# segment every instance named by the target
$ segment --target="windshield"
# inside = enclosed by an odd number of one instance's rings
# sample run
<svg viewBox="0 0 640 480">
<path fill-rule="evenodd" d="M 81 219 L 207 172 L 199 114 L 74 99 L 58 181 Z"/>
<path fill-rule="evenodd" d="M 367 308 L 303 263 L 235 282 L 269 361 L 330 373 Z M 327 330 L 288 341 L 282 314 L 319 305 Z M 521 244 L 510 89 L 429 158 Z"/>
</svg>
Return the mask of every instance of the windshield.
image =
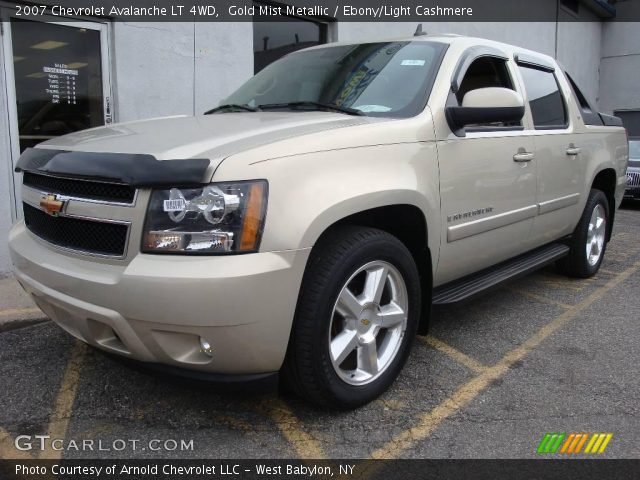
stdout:
<svg viewBox="0 0 640 480">
<path fill-rule="evenodd" d="M 295 102 L 313 102 L 353 109 L 374 116 L 411 117 L 424 110 L 436 72 L 447 45 L 441 43 L 420 41 L 416 42 L 393 42 L 332 46 L 292 53 L 271 64 L 253 77 L 228 98 L 222 101 L 221 105 L 231 104 L 255 107 L 279 105 Z"/>
<path fill-rule="evenodd" d="M 629 141 L 629 158 L 635 160 L 640 160 L 640 140 L 635 140 L 637 141 Z"/>
</svg>

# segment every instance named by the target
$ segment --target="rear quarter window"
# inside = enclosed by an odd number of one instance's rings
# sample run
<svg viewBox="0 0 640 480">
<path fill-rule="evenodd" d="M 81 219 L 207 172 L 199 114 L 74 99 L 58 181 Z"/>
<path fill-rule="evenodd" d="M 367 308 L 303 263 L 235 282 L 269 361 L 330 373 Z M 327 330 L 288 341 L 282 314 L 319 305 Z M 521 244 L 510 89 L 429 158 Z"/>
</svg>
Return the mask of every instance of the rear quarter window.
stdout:
<svg viewBox="0 0 640 480">
<path fill-rule="evenodd" d="M 565 128 L 569 125 L 565 103 L 561 93 L 555 76 L 553 72 L 524 66 L 518 66 L 523 79 L 534 123 L 535 129 L 556 129 Z"/>
</svg>

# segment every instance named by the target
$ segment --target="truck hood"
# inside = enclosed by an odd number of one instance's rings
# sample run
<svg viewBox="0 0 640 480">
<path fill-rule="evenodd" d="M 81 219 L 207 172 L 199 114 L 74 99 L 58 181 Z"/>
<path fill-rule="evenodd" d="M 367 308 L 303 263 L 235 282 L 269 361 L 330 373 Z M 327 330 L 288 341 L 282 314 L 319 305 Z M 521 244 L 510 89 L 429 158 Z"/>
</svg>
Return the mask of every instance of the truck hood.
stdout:
<svg viewBox="0 0 640 480">
<path fill-rule="evenodd" d="M 298 136 L 388 120 L 370 117 L 359 117 L 323 112 L 241 112 L 192 117 L 183 116 L 167 117 L 118 124 L 90 129 L 66 135 L 40 144 L 38 148 L 75 151 L 141 154 L 151 154 L 159 160 L 202 158 L 211 160 L 212 166 L 232 154 Z"/>
</svg>

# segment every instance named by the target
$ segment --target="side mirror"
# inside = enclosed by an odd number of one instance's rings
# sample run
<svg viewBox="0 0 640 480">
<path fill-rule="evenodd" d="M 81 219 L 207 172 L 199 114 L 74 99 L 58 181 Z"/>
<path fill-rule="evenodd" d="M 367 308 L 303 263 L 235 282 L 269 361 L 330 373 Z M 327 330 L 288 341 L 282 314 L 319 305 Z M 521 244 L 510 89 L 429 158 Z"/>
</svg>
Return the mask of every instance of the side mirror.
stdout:
<svg viewBox="0 0 640 480">
<path fill-rule="evenodd" d="M 509 122 L 520 121 L 524 115 L 524 101 L 520 94 L 510 89 L 494 87 L 472 90 L 466 93 L 462 102 L 462 106 L 450 106 L 445 109 L 445 114 L 450 127 L 456 136 L 465 136 L 464 127 L 471 124 L 482 124 L 498 122 Z"/>
</svg>

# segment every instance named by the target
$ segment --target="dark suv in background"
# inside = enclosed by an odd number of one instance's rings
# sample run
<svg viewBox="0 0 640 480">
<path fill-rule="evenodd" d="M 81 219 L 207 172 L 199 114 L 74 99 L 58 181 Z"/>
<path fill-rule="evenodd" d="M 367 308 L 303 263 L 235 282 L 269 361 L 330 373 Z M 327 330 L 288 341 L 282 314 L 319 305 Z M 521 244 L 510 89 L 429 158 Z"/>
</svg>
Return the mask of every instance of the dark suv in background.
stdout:
<svg viewBox="0 0 640 480">
<path fill-rule="evenodd" d="M 628 184 L 625 193 L 625 198 L 634 199 L 640 199 L 640 137 L 630 138 L 629 143 L 629 162 L 627 172 Z"/>
</svg>

